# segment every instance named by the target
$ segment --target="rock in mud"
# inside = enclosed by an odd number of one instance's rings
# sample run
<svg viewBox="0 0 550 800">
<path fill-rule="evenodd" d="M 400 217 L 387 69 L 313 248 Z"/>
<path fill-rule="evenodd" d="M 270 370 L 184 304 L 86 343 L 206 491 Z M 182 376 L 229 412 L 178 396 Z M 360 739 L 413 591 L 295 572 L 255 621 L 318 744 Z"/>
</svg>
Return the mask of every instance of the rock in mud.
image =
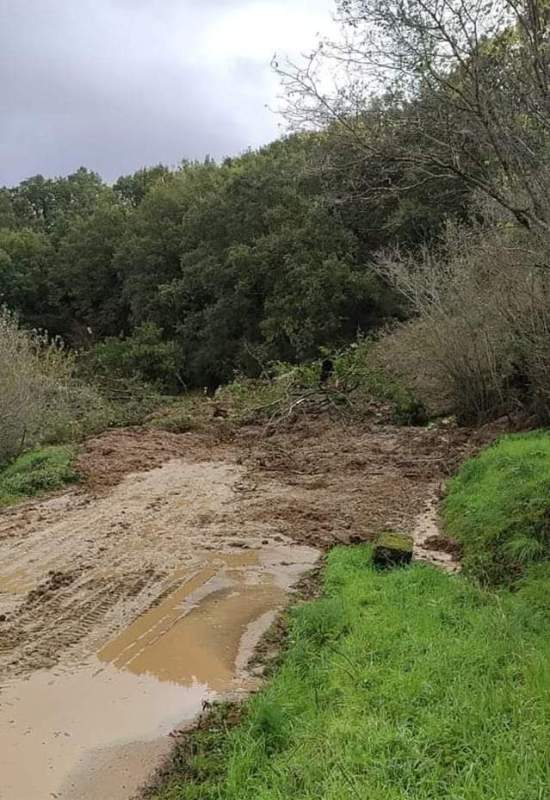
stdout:
<svg viewBox="0 0 550 800">
<path fill-rule="evenodd" d="M 375 541 L 373 552 L 373 563 L 379 568 L 390 568 L 411 563 L 413 552 L 413 539 L 409 536 L 392 532 L 382 532 Z"/>
</svg>

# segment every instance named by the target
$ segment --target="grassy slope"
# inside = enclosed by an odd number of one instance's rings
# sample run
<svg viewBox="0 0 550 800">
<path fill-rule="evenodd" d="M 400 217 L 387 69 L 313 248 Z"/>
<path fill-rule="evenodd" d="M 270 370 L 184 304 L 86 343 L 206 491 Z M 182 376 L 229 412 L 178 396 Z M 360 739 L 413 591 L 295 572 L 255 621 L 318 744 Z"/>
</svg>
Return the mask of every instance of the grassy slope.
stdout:
<svg viewBox="0 0 550 800">
<path fill-rule="evenodd" d="M 0 508 L 15 504 L 27 498 L 60 488 L 67 483 L 75 482 L 78 477 L 72 465 L 75 453 L 74 448 L 62 446 L 57 446 L 38 449 L 24 454 L 7 467 L 0 471 Z"/>
<path fill-rule="evenodd" d="M 484 581 L 495 583 L 512 580 L 523 573 L 530 564 L 550 559 L 550 434 L 543 431 L 505 437 L 473 459 L 466 462 L 449 485 L 443 509 L 443 514 L 448 532 L 464 544 L 464 566 L 467 572 Z"/>
<path fill-rule="evenodd" d="M 371 568 L 369 547 L 335 549 L 329 557 L 323 598 L 293 611 L 289 649 L 269 686 L 251 700 L 240 724 L 226 734 L 222 715 L 213 729 L 181 744 L 170 780 L 153 796 L 161 800 L 363 800 L 440 800 L 542 800 L 550 784 L 550 757 L 547 733 L 550 722 L 550 610 L 543 603 L 534 612 L 528 586 L 515 594 L 485 592 L 462 578 L 452 577 L 422 565 L 380 574 Z"/>
</svg>

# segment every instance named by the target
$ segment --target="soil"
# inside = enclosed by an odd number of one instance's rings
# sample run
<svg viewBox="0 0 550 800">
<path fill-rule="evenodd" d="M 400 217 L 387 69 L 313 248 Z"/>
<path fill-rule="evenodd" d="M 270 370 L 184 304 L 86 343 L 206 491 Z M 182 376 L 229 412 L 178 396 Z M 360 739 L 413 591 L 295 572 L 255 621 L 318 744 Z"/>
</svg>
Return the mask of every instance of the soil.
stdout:
<svg viewBox="0 0 550 800">
<path fill-rule="evenodd" d="M 0 631 L 0 673 L 3 679 L 56 663 L 80 643 L 86 648 L 146 610 L 166 591 L 166 579 L 191 560 L 194 550 L 242 549 L 291 542 L 326 550 L 335 544 L 367 541 L 382 529 L 413 533 L 416 520 L 459 460 L 492 435 L 490 431 L 473 438 L 467 430 L 430 430 L 422 428 L 358 428 L 319 423 L 265 437 L 253 429 L 243 429 L 230 444 L 202 434 L 174 434 L 135 429 L 109 432 L 88 442 L 77 466 L 84 476 L 84 488 L 8 510 L 0 514 Z"/>
<path fill-rule="evenodd" d="M 463 551 L 462 545 L 454 539 L 441 535 L 434 535 L 429 537 L 423 542 L 426 549 L 437 552 L 442 552 L 447 553 L 453 556 L 458 560 L 461 558 Z"/>
<path fill-rule="evenodd" d="M 232 688 L 262 633 L 285 603 L 288 594 L 323 551 L 338 543 L 355 543 L 371 539 L 379 530 L 395 530 L 415 536 L 415 556 L 457 567 L 452 555 L 431 551 L 429 539 L 438 534 L 433 518 L 435 501 L 444 479 L 463 457 L 494 436 L 493 432 L 443 429 L 344 426 L 319 420 L 266 436 L 259 429 L 241 429 L 231 440 L 203 433 L 176 434 L 140 429 L 112 431 L 88 441 L 78 461 L 84 484 L 63 494 L 10 509 L 0 514 L 0 734 L 10 722 L 10 707 L 32 710 L 50 682 L 69 674 L 67 697 L 99 692 L 95 669 L 102 662 L 103 700 L 108 706 L 117 678 L 108 671 L 117 669 L 147 683 L 137 687 L 151 697 L 150 676 L 166 685 L 193 687 L 193 699 L 179 697 L 183 707 L 195 708 L 214 691 Z M 125 769 L 131 772 L 134 758 L 151 770 L 139 741 L 132 751 L 124 750 Z M 183 648 L 196 661 L 193 674 L 169 660 Z M 73 798 L 102 796 L 88 769 L 85 779 L 92 789 L 56 796 Z M 189 643 L 201 637 L 208 643 L 213 630 L 218 632 L 207 654 L 195 652 Z M 118 793 L 102 785 L 105 796 L 127 800 L 129 787 Z M 29 800 L 22 788 L 11 792 L 8 800 Z M 114 770 L 114 785 L 120 787 L 120 773 Z M 21 743 L 12 734 L 14 753 Z M 56 683 L 51 694 L 66 691 Z"/>
</svg>

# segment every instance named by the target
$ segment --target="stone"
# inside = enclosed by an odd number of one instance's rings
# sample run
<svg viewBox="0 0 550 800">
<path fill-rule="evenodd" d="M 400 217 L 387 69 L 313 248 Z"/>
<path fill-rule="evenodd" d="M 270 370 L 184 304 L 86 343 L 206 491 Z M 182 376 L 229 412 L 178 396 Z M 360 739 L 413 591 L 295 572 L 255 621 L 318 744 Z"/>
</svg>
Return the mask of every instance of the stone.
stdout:
<svg viewBox="0 0 550 800">
<path fill-rule="evenodd" d="M 373 552 L 373 562 L 376 567 L 381 568 L 390 568 L 409 564 L 411 562 L 413 553 L 413 538 L 410 536 L 393 532 L 381 532 L 375 540 Z"/>
</svg>

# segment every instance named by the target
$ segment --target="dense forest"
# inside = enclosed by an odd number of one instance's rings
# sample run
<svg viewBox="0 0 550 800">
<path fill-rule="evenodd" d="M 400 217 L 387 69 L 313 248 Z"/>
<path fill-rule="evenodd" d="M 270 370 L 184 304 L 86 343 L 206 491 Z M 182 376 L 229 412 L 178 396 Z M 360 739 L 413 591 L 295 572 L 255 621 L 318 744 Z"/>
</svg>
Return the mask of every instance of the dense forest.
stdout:
<svg viewBox="0 0 550 800">
<path fill-rule="evenodd" d="M 359 169 L 353 177 L 340 170 L 334 175 L 316 167 L 334 145 L 329 135 L 296 134 L 261 149 L 224 162 L 185 163 L 174 172 L 160 166 L 121 178 L 111 187 L 84 168 L 66 178 L 48 179 L 37 176 L 3 192 L 0 238 L 0 290 L 4 303 L 19 313 L 25 325 L 45 329 L 76 347 L 86 347 L 108 337 L 130 337 L 144 344 L 170 343 L 162 352 L 170 362 L 165 375 L 145 375 L 196 386 L 214 385 L 227 380 L 238 370 L 252 375 L 272 360 L 299 361 L 317 356 L 320 348 L 346 342 L 402 312 L 401 303 L 368 265 L 379 248 L 398 242 L 413 247 L 430 240 L 442 226 L 446 213 L 463 211 L 464 192 L 447 193 L 443 182 L 381 202 L 377 199 L 358 204 L 352 196 L 373 178 Z M 430 193 L 449 194 L 444 203 L 431 201 Z M 149 369 L 164 369 L 158 362 Z"/>
<path fill-rule="evenodd" d="M 276 65 L 284 88 L 289 134 L 267 146 L 223 161 L 184 162 L 175 170 L 159 165 L 122 177 L 110 186 L 88 168 L 63 178 L 34 177 L 0 191 L 0 299 L 24 327 L 51 341 L 61 341 L 97 376 L 113 375 L 140 380 L 168 394 L 206 386 L 210 391 L 240 375 L 255 377 L 268 374 L 274 362 L 299 363 L 341 350 L 359 339 L 377 339 L 374 356 L 383 369 L 398 377 L 434 412 L 453 412 L 467 420 L 478 420 L 524 408 L 545 420 L 550 408 L 548 233 L 550 224 L 548 140 L 550 121 L 548 98 L 550 32 L 547 4 L 530 0 L 455 0 L 451 2 L 342 0 L 336 5 L 345 36 L 337 42 L 323 42 L 303 65 Z M 334 91 L 322 88 L 327 73 L 334 77 Z"/>
</svg>

